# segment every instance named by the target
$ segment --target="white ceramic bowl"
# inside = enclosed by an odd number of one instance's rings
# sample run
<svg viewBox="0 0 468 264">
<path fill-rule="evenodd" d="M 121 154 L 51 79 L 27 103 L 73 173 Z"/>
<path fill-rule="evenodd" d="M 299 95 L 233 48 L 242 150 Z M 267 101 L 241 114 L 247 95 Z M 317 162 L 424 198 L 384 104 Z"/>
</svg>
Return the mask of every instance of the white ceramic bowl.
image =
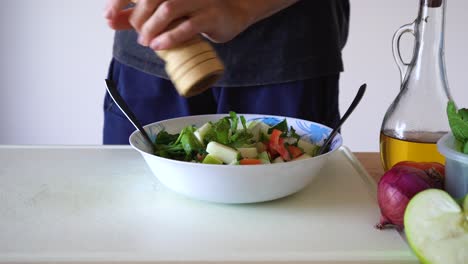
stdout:
<svg viewBox="0 0 468 264">
<path fill-rule="evenodd" d="M 250 203 L 268 201 L 287 196 L 297 192 L 309 184 L 315 177 L 319 176 L 321 169 L 326 161 L 342 144 L 342 138 L 339 134 L 334 138 L 329 152 L 312 158 L 276 164 L 254 165 L 217 165 L 203 164 L 172 160 L 152 155 L 150 146 L 143 138 L 139 131 L 135 131 L 130 137 L 130 143 L 133 148 L 140 152 L 154 174 L 161 183 L 176 192 L 195 199 L 220 203 Z M 216 121 L 228 115 L 222 114 L 212 115 L 191 116 L 167 120 L 146 125 L 145 129 L 153 140 L 163 128 L 169 133 L 179 133 L 185 126 L 192 125 L 199 127 L 209 121 Z M 309 121 L 291 118 L 286 118 L 289 127 L 293 127 L 299 135 L 306 137 L 312 142 L 322 143 L 332 130 L 328 127 Z M 247 121 L 254 120 L 260 120 L 272 126 L 281 121 L 286 117 L 243 114 L 237 114 L 244 116 Z"/>
<path fill-rule="evenodd" d="M 446 158 L 445 165 L 445 190 L 455 198 L 460 199 L 464 197 L 468 192 L 468 155 L 461 152 L 455 149 L 455 139 L 451 133 L 448 133 L 441 138 L 437 143 L 438 151 Z"/>
</svg>

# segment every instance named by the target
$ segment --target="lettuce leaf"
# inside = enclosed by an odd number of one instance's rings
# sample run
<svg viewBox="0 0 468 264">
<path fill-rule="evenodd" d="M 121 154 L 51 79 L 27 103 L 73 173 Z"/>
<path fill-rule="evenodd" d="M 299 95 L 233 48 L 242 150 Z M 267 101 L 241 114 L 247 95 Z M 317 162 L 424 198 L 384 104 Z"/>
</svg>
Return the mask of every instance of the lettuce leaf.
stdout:
<svg viewBox="0 0 468 264">
<path fill-rule="evenodd" d="M 236 131 L 237 130 L 238 122 L 238 118 L 236 113 L 232 111 L 230 111 L 230 115 L 231 123 L 231 129 L 232 131 Z"/>
<path fill-rule="evenodd" d="M 468 114 L 466 109 L 463 109 L 459 111 L 458 112 L 454 102 L 450 101 L 448 104 L 447 108 L 447 112 L 449 123 L 450 126 L 453 134 L 456 139 L 462 142 L 466 142 L 468 139 L 468 120 L 467 116 Z"/>
<path fill-rule="evenodd" d="M 240 116 L 240 119 L 244 130 L 247 130 L 246 120 L 244 116 Z"/>
<path fill-rule="evenodd" d="M 457 142 L 456 143 L 458 150 L 468 155 L 468 109 L 461 109 L 457 111 L 456 105 L 453 101 L 449 101 L 447 108 L 447 113 L 450 127 L 455 138 Z"/>
<path fill-rule="evenodd" d="M 230 120 L 227 116 L 214 123 L 211 123 L 212 128 L 205 136 L 205 141 L 207 142 L 214 141 L 225 145 L 229 143 L 230 132 L 231 126 Z"/>
<path fill-rule="evenodd" d="M 286 119 L 284 119 L 284 120 L 272 127 L 268 130 L 268 134 L 271 134 L 274 129 L 276 129 L 282 131 L 285 135 L 288 131 L 288 125 Z"/>
<path fill-rule="evenodd" d="M 462 119 L 468 122 L 468 109 L 461 109 L 458 111 L 459 115 L 463 118 Z"/>
<path fill-rule="evenodd" d="M 184 150 L 188 157 L 194 152 L 199 152 L 205 148 L 203 146 L 195 136 L 193 131 L 188 130 L 183 133 L 183 135 L 180 141 Z"/>
<path fill-rule="evenodd" d="M 175 134 L 171 135 L 165 131 L 160 131 L 156 137 L 154 144 L 155 148 L 155 154 L 158 156 L 179 160 L 185 160 L 187 161 L 192 160 L 195 155 L 203 151 L 204 147 L 198 140 L 194 135 L 195 127 L 191 126 L 186 126 L 180 134 Z"/>
<path fill-rule="evenodd" d="M 216 122 L 211 124 L 213 129 L 205 135 L 205 141 L 209 142 L 214 141 L 228 146 L 235 147 L 242 147 L 243 145 L 247 145 L 253 142 L 253 137 L 252 133 L 248 132 L 245 118 L 242 116 L 238 117 L 236 113 L 231 111 L 229 117 L 223 118 Z M 244 129 L 237 129 L 239 122 L 239 118 Z"/>
</svg>

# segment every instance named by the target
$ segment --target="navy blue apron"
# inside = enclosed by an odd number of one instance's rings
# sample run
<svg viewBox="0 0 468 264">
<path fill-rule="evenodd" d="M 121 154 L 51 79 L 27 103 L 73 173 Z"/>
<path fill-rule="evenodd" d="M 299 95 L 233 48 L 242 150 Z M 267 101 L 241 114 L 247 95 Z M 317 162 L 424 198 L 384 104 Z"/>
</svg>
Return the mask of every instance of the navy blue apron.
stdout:
<svg viewBox="0 0 468 264">
<path fill-rule="evenodd" d="M 194 115 L 235 112 L 249 114 L 266 114 L 295 117 L 321 123 L 330 126 L 334 127 L 339 119 L 339 74 L 298 81 L 269 85 L 234 87 L 214 87 L 195 97 L 185 98 L 179 95 L 170 81 L 145 73 L 123 64 L 114 59 L 111 63 L 108 78 L 114 80 L 117 84 L 120 92 L 141 123 L 146 124 L 166 119 L 190 115 Z M 103 144 L 128 144 L 130 135 L 135 129 L 112 100 L 107 93 L 104 102 L 104 117 Z"/>
</svg>

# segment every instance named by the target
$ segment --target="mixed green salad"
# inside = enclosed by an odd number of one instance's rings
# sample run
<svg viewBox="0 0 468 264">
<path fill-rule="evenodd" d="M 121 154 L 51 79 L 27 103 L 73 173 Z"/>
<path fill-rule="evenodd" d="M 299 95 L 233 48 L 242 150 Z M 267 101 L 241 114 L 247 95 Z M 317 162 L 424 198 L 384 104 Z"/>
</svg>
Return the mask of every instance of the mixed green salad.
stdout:
<svg viewBox="0 0 468 264">
<path fill-rule="evenodd" d="M 171 134 L 164 130 L 158 133 L 154 141 L 155 155 L 166 158 L 183 161 L 210 164 L 251 165 L 277 163 L 308 158 L 315 156 L 319 146 L 301 138 L 292 127 L 288 127 L 286 119 L 274 126 L 270 126 L 258 120 L 247 122 L 244 116 L 239 116 L 234 112 L 230 112 L 229 115 L 215 122 L 208 122 L 200 127 L 187 126 L 179 134 Z"/>
<path fill-rule="evenodd" d="M 468 109 L 464 108 L 457 111 L 456 104 L 452 101 L 450 101 L 447 107 L 447 111 L 449 123 L 453 134 L 456 140 L 456 146 L 457 150 L 463 153 L 468 154 Z"/>
</svg>

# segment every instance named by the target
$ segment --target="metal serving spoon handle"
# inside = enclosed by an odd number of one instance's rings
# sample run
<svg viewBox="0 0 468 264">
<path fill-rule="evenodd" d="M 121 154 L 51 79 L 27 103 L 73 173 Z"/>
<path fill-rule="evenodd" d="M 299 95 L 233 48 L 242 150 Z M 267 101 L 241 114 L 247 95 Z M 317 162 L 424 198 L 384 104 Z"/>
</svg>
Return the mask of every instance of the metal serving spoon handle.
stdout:
<svg viewBox="0 0 468 264">
<path fill-rule="evenodd" d="M 324 152 L 328 150 L 328 146 L 332 141 L 335 136 L 336 135 L 343 124 L 347 119 L 351 113 L 355 110 L 356 107 L 360 102 L 366 90 L 367 84 L 363 84 L 359 89 L 359 90 L 350 106 L 346 112 L 340 120 L 338 124 L 333 130 L 330 134 L 329 136 L 320 149 L 318 153 L 318 155 L 320 155 L 324 153 Z"/>
<path fill-rule="evenodd" d="M 133 125 L 134 127 L 140 131 L 145 139 L 149 143 L 152 148 L 154 154 L 154 146 L 149 136 L 143 128 L 139 121 L 138 120 L 135 115 L 128 106 L 118 91 L 117 86 L 114 81 L 107 79 L 106 80 L 107 90 L 110 96 L 127 118 Z"/>
</svg>

